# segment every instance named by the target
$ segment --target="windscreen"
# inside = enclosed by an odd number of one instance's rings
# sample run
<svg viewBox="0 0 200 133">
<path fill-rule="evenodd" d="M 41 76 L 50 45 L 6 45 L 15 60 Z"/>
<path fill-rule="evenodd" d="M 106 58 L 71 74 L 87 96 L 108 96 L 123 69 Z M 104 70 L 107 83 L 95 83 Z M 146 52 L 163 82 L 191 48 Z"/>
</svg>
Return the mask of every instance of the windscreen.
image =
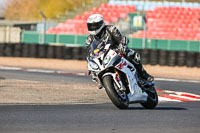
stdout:
<svg viewBox="0 0 200 133">
<path fill-rule="evenodd" d="M 91 45 L 92 55 L 94 56 L 98 56 L 102 53 L 103 53 L 105 45 L 105 43 L 101 41 L 97 40 L 93 40 L 92 44 Z"/>
</svg>

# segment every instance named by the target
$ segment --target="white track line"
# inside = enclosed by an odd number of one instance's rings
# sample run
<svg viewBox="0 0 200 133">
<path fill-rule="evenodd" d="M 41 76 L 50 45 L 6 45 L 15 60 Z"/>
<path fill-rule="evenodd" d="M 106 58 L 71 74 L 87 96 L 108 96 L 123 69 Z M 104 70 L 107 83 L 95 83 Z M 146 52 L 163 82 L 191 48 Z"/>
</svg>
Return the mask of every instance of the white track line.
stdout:
<svg viewBox="0 0 200 133">
<path fill-rule="evenodd" d="M 15 70 L 22 71 L 33 72 L 48 73 L 52 73 L 65 74 L 69 74 L 76 75 L 85 76 L 88 74 L 85 72 L 68 72 L 66 71 L 52 70 L 36 69 L 28 69 L 17 67 L 16 67 L 0 66 L 0 69 L 3 70 Z M 182 80 L 178 79 L 162 78 L 155 78 L 155 80 L 160 81 L 167 81 L 182 82 L 187 82 L 196 83 L 200 83 L 200 81 L 190 80 Z"/>
<path fill-rule="evenodd" d="M 200 83 L 200 81 L 192 80 L 184 80 L 178 79 L 164 78 L 155 78 L 155 80 L 160 81 L 168 81 L 181 82 L 187 82 L 196 83 Z"/>
<path fill-rule="evenodd" d="M 162 97 L 159 96 L 158 98 L 159 102 L 182 102 L 182 101 L 168 98 Z"/>
<path fill-rule="evenodd" d="M 171 101 L 169 100 L 173 101 L 175 100 L 182 101 L 200 101 L 200 95 L 192 94 L 193 93 L 180 92 L 165 90 L 162 91 L 166 94 L 163 94 L 159 96 L 161 101 Z"/>
</svg>

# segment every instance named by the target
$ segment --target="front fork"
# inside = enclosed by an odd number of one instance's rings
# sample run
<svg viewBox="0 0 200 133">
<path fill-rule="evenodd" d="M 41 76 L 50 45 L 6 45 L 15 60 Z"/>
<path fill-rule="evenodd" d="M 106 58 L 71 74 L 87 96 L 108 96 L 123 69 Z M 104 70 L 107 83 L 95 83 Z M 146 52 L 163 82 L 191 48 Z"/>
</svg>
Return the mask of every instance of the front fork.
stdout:
<svg viewBox="0 0 200 133">
<path fill-rule="evenodd" d="M 113 78 L 119 89 L 119 90 L 123 91 L 127 90 L 126 89 L 123 84 L 120 78 L 120 76 L 117 70 L 116 69 L 114 75 L 113 73 Z"/>
<path fill-rule="evenodd" d="M 92 81 L 96 83 L 97 85 L 98 83 L 98 88 L 101 89 L 103 88 L 103 85 L 101 81 L 95 72 L 92 72 L 90 73 L 92 77 Z"/>
</svg>

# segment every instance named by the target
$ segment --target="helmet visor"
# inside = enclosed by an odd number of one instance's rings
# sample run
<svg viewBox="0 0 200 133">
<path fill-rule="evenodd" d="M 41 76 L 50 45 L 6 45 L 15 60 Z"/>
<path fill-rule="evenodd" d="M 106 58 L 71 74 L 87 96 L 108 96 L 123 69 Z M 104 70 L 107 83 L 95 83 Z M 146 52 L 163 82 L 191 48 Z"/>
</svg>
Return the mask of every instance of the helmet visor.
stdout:
<svg viewBox="0 0 200 133">
<path fill-rule="evenodd" d="M 87 23 L 88 30 L 91 31 L 96 31 L 96 30 L 100 29 L 100 28 L 103 24 L 103 19 L 102 21 L 94 23 Z"/>
</svg>

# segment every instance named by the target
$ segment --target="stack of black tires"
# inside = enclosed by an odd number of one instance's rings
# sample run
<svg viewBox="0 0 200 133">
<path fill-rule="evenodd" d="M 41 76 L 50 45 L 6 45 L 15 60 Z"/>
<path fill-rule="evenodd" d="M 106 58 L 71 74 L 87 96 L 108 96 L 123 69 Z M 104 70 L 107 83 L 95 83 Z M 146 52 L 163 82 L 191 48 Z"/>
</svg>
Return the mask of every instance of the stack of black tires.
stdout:
<svg viewBox="0 0 200 133">
<path fill-rule="evenodd" d="M 0 56 L 15 57 L 25 57 L 42 58 L 46 58 L 67 59 L 84 60 L 86 59 L 87 51 L 85 47 L 80 47 L 60 45 L 49 45 L 45 44 L 43 45 L 39 44 L 35 44 L 15 43 L 0 43 Z M 200 53 L 198 52 L 177 51 L 160 50 L 154 49 L 146 49 L 140 50 L 142 49 L 136 49 L 135 51 L 139 53 L 141 56 L 143 65 L 144 64 L 156 65 L 169 66 L 181 66 L 196 67 L 200 67 Z"/>
</svg>

